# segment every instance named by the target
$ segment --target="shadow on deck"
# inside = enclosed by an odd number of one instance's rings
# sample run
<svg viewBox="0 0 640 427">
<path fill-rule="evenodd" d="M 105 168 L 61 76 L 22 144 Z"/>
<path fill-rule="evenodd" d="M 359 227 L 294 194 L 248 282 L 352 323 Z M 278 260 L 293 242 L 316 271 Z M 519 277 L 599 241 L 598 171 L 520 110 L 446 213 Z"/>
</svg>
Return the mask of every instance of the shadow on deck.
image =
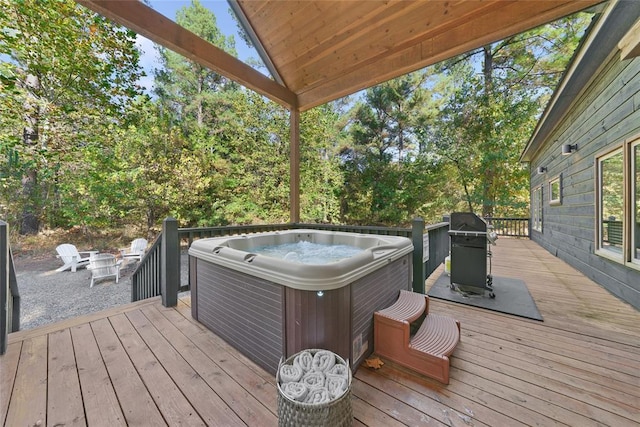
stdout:
<svg viewBox="0 0 640 427">
<path fill-rule="evenodd" d="M 388 362 L 379 371 L 360 367 L 352 385 L 355 426 L 435 425 L 486 426 L 542 425 L 617 426 L 636 425 L 640 409 L 640 313 L 529 240 L 501 239 L 493 250 L 493 275 L 524 279 L 545 321 L 537 322 L 431 298 L 431 312 L 450 315 L 462 321 L 462 341 L 452 356 L 450 384 L 446 386 Z M 10 335 L 7 353 L 0 357 L 0 425 L 13 426 L 53 425 L 249 425 L 254 426 L 277 425 L 277 392 L 273 378 L 190 317 L 189 298 L 182 299 L 176 308 L 164 308 L 156 298 Z M 442 272 L 442 266 L 427 281 L 427 290 Z"/>
</svg>

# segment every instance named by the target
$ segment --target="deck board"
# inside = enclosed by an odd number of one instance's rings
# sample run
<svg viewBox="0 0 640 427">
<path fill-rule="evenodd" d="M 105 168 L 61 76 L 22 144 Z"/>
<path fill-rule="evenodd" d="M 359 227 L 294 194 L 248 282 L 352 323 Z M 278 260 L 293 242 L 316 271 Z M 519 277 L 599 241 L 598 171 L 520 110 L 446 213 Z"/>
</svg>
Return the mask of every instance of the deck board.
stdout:
<svg viewBox="0 0 640 427">
<path fill-rule="evenodd" d="M 493 249 L 492 274 L 524 280 L 545 320 L 539 322 L 431 298 L 430 311 L 459 318 L 462 326 L 461 341 L 451 360 L 450 384 L 444 385 L 387 360 L 380 370 L 360 367 L 352 384 L 354 426 L 516 426 L 523 425 L 637 426 L 640 407 L 640 313 L 529 240 L 501 239 Z M 175 308 L 164 308 L 157 298 L 9 335 L 7 354 L 0 357 L 0 426 L 29 425 L 168 425 L 277 426 L 277 392 L 274 378 L 191 317 L 189 298 L 182 298 Z M 427 281 L 427 290 L 442 271 L 442 266 Z"/>
<path fill-rule="evenodd" d="M 260 411 L 263 407 L 260 402 L 254 399 L 228 374 L 223 370 L 204 352 L 192 343 L 190 339 L 181 332 L 157 311 L 153 307 L 148 307 L 143 311 L 150 321 L 161 330 L 168 343 L 180 348 L 181 355 L 194 370 L 196 375 L 204 380 L 211 391 L 204 397 L 203 405 L 209 405 L 211 400 L 215 398 L 215 404 L 219 408 L 214 412 L 226 415 L 224 417 L 218 416 L 213 420 L 219 425 L 255 425 L 263 417 L 275 419 L 275 415 L 264 410 Z"/>
<path fill-rule="evenodd" d="M 70 330 L 65 329 L 48 335 L 48 350 L 47 411 L 48 425 L 71 426 L 86 426 L 86 422 L 81 393 L 79 379 L 76 373 L 78 369 L 75 358 Z"/>
<path fill-rule="evenodd" d="M 11 397 L 5 422 L 6 426 L 21 425 L 43 425 L 46 419 L 47 401 L 47 334 L 27 339 L 23 342 Z M 28 420 L 25 424 L 22 420 Z"/>
<path fill-rule="evenodd" d="M 149 425 L 160 426 L 166 424 L 149 390 L 142 378 L 138 373 L 129 356 L 119 339 L 110 322 L 109 317 L 91 322 L 91 326 L 115 391 L 126 421 L 130 425 Z M 155 390 L 152 385 L 150 389 Z"/>
<path fill-rule="evenodd" d="M 87 424 L 93 426 L 125 426 L 126 422 L 110 379 L 92 330 L 89 323 L 84 323 L 70 328 L 71 333 L 82 392 Z"/>
<path fill-rule="evenodd" d="M 172 372 L 172 365 L 162 365 L 161 354 L 172 345 L 168 342 L 164 341 L 154 346 L 150 340 L 140 337 L 153 327 L 149 322 L 145 324 L 133 326 L 124 313 L 109 318 L 111 323 L 136 370 L 145 384 L 153 384 L 152 391 L 152 396 L 164 419 L 169 425 L 204 426 L 204 422 L 193 409 L 188 399 L 183 394 L 180 388 L 175 387 L 174 381 L 167 372 Z"/>
<path fill-rule="evenodd" d="M 22 346 L 22 342 L 15 342 L 8 345 L 5 354 L 1 358 L 2 369 L 0 369 L 0 426 L 4 426 L 7 415 L 10 400 L 9 398 L 12 392 L 20 356 Z"/>
</svg>

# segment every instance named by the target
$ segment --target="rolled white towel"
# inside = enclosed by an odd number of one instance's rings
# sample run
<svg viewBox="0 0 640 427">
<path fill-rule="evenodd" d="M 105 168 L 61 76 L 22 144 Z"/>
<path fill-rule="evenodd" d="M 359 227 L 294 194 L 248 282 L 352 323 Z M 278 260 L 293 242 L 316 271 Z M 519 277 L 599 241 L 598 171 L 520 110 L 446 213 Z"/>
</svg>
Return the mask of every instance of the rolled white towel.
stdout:
<svg viewBox="0 0 640 427">
<path fill-rule="evenodd" d="M 316 371 L 312 371 L 305 374 L 300 381 L 300 382 L 305 384 L 310 389 L 320 388 L 324 388 L 326 379 L 324 373 Z"/>
<path fill-rule="evenodd" d="M 312 362 L 312 369 L 318 371 L 323 372 L 327 372 L 334 367 L 335 363 L 335 354 L 329 351 L 323 350 L 319 350 L 314 354 Z"/>
<path fill-rule="evenodd" d="M 285 395 L 296 401 L 304 402 L 305 399 L 309 391 L 308 387 L 304 384 L 299 382 L 289 382 L 281 385 L 282 390 Z"/>
<path fill-rule="evenodd" d="M 318 404 L 327 403 L 331 401 L 331 396 L 327 389 L 323 388 L 318 388 L 314 389 L 310 389 L 305 399 L 305 403 Z"/>
<path fill-rule="evenodd" d="M 333 399 L 337 398 L 343 394 L 347 390 L 348 386 L 347 379 L 343 376 L 327 374 L 326 379 L 326 386 L 329 393 Z"/>
<path fill-rule="evenodd" d="M 299 366 L 282 364 L 279 371 L 281 383 L 297 382 L 300 381 L 304 374 L 302 370 Z"/>
<path fill-rule="evenodd" d="M 348 378 L 348 371 L 349 369 L 347 365 L 340 363 L 333 365 L 333 367 L 326 373 L 328 374 L 341 376 L 347 378 Z"/>
<path fill-rule="evenodd" d="M 297 355 L 294 359 L 293 364 L 300 367 L 305 373 L 311 370 L 312 366 L 313 356 L 309 351 L 303 351 Z"/>
</svg>

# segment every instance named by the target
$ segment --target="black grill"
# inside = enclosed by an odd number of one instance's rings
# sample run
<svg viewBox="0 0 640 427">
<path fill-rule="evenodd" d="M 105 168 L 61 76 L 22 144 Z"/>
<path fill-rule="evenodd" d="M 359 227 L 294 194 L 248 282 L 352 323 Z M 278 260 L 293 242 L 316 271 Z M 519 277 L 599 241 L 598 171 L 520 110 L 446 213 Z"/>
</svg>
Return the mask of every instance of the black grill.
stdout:
<svg viewBox="0 0 640 427">
<path fill-rule="evenodd" d="M 450 236 L 451 262 L 450 278 L 451 288 L 465 292 L 483 294 L 487 292 L 492 299 L 494 296 L 492 282 L 489 244 L 495 241 L 496 235 L 482 218 L 473 213 L 458 212 L 451 214 L 449 236 Z"/>
</svg>

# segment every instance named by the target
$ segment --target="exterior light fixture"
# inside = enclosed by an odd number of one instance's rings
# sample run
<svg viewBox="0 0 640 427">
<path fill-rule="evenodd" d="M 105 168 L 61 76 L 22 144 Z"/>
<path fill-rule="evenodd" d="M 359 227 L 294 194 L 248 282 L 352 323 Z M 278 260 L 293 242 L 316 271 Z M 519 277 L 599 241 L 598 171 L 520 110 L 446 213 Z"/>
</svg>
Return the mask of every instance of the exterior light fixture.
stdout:
<svg viewBox="0 0 640 427">
<path fill-rule="evenodd" d="M 577 151 L 577 144 L 566 144 L 562 145 L 562 155 L 569 155 L 573 153 L 575 151 Z"/>
<path fill-rule="evenodd" d="M 544 174 L 547 170 L 547 168 L 542 166 L 539 166 L 537 169 L 537 174 L 540 174 L 538 175 Z"/>
<path fill-rule="evenodd" d="M 318 297 L 322 297 L 324 295 L 323 291 L 317 291 L 317 295 Z"/>
</svg>

